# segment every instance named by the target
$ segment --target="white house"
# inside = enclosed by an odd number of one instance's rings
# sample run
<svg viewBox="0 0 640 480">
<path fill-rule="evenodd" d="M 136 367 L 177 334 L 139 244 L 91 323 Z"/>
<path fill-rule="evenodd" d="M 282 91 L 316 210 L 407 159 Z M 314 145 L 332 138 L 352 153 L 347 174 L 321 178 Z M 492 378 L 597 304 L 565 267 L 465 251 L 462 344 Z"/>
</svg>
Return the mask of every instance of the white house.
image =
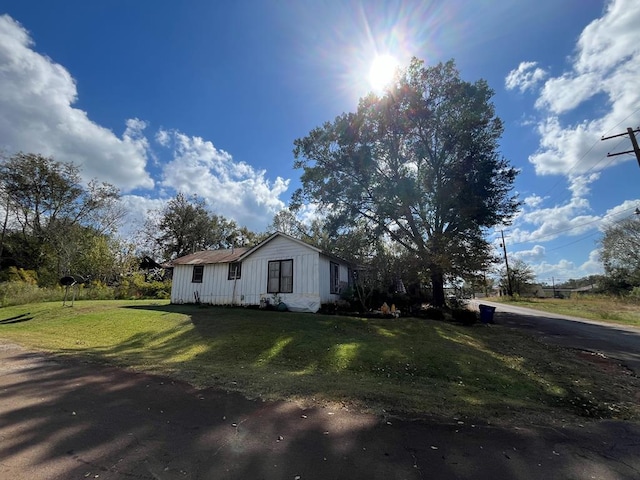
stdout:
<svg viewBox="0 0 640 480">
<path fill-rule="evenodd" d="M 284 302 L 291 311 L 317 312 L 321 305 L 339 300 L 341 290 L 350 283 L 351 269 L 347 262 L 324 252 L 317 248 L 285 234 L 276 232 L 255 247 L 196 252 L 173 261 L 173 276 L 171 296 L 171 303 L 202 303 L 214 305 L 231 305 L 254 306 Z"/>
</svg>

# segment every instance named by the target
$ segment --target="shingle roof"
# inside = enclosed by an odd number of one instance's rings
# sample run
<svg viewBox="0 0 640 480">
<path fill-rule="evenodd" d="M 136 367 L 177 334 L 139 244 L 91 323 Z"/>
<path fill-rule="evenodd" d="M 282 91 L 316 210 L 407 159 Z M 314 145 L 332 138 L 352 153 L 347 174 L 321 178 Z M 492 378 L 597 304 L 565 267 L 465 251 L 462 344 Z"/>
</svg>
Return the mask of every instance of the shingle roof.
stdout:
<svg viewBox="0 0 640 480">
<path fill-rule="evenodd" d="M 188 265 L 207 264 L 226 263 L 235 261 L 243 254 L 249 250 L 249 248 L 241 247 L 232 249 L 212 250 L 196 252 L 176 259 L 171 262 L 174 265 Z"/>
</svg>

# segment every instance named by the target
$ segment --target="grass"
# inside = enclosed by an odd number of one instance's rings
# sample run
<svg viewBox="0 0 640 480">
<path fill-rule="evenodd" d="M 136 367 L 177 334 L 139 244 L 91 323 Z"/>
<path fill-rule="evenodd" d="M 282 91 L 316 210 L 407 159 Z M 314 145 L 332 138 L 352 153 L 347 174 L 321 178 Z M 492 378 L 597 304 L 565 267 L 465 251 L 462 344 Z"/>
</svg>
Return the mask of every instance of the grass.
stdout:
<svg viewBox="0 0 640 480">
<path fill-rule="evenodd" d="M 569 351 L 540 343 L 525 334 L 499 327 L 465 327 L 444 322 L 414 319 L 386 320 L 168 304 L 156 301 L 78 301 L 72 309 L 53 302 L 1 308 L 0 339 L 61 355 L 72 355 L 152 373 L 166 374 L 201 387 L 214 387 L 241 392 L 252 398 L 296 400 L 307 403 L 338 402 L 353 408 L 411 416 L 431 416 L 451 418 L 486 418 L 492 421 L 527 420 L 539 422 L 569 421 L 584 418 L 611 418 L 640 419 L 640 408 L 634 395 L 640 388 L 640 380 L 619 368 L 604 370 Z"/>
<path fill-rule="evenodd" d="M 630 299 L 601 295 L 575 295 L 570 298 L 559 299 L 551 298 L 536 299 L 523 297 L 512 299 L 508 297 L 491 297 L 491 301 L 510 303 L 539 310 L 611 323 L 615 323 L 640 327 L 640 302 L 636 299 Z"/>
</svg>

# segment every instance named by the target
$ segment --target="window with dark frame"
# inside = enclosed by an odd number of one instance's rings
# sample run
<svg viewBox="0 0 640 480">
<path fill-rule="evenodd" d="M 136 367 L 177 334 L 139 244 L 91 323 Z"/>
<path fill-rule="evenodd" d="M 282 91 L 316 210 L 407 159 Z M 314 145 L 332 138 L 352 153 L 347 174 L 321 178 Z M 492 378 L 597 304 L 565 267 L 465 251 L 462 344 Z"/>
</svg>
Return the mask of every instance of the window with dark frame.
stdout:
<svg viewBox="0 0 640 480">
<path fill-rule="evenodd" d="M 330 293 L 335 294 L 339 294 L 340 292 L 339 264 L 332 262 L 330 262 Z"/>
<path fill-rule="evenodd" d="M 202 283 L 203 279 L 203 277 L 204 265 L 194 265 L 192 275 L 192 283 Z"/>
<path fill-rule="evenodd" d="M 231 262 L 229 265 L 228 276 L 228 280 L 233 280 L 240 279 L 241 277 L 241 262 Z"/>
<path fill-rule="evenodd" d="M 293 293 L 293 260 L 277 260 L 277 261 L 268 261 L 268 278 L 267 293 Z"/>
</svg>

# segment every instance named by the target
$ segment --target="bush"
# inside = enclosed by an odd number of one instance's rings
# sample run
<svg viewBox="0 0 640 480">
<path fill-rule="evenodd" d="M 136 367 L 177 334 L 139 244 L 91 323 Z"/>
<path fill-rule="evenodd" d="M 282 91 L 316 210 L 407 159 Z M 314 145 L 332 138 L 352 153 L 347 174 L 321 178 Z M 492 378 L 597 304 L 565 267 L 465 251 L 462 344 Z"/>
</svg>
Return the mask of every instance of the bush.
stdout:
<svg viewBox="0 0 640 480">
<path fill-rule="evenodd" d="M 120 299 L 138 299 L 142 298 L 165 299 L 170 298 L 171 284 L 171 280 L 167 279 L 163 281 L 146 281 L 144 275 L 139 272 L 123 278 L 115 288 L 114 297 Z"/>
<path fill-rule="evenodd" d="M 457 322 L 459 322 L 465 325 L 472 325 L 478 321 L 478 316 L 476 312 L 465 308 L 456 308 L 451 310 L 452 319 Z"/>
<path fill-rule="evenodd" d="M 38 285 L 38 277 L 37 273 L 33 270 L 26 270 L 13 266 L 11 266 L 1 273 L 1 281 L 16 282 L 20 282 L 31 285 Z"/>
<path fill-rule="evenodd" d="M 41 288 L 34 284 L 29 282 L 17 281 L 0 282 L 0 306 L 4 307 L 8 306 L 49 301 L 61 301 L 63 297 L 63 293 L 62 289 L 58 287 L 52 288 Z"/>
<path fill-rule="evenodd" d="M 444 312 L 440 309 L 432 307 L 425 309 L 420 309 L 415 312 L 415 316 L 422 318 L 433 320 L 444 320 L 445 316 Z"/>
</svg>

